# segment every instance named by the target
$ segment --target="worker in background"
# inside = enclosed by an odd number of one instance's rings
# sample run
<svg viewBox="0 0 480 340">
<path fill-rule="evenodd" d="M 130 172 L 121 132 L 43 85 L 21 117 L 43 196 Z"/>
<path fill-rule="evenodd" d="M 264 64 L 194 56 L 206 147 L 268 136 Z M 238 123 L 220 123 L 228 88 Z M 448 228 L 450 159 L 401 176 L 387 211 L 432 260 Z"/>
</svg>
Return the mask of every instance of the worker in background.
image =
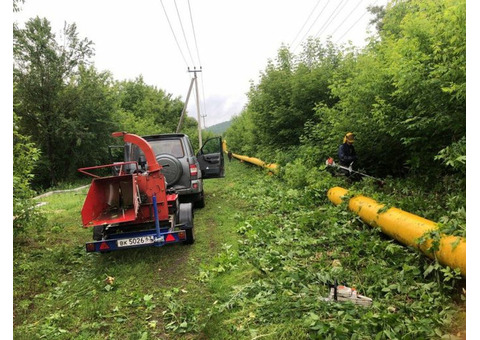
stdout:
<svg viewBox="0 0 480 340">
<path fill-rule="evenodd" d="M 341 144 L 338 150 L 338 154 L 339 160 L 340 165 L 347 167 L 350 167 L 351 164 L 357 161 L 357 158 L 354 146 L 353 145 L 355 138 L 354 134 L 350 132 L 349 132 L 344 136 L 343 140 L 343 144 Z M 348 170 L 345 174 L 349 175 Z"/>
</svg>

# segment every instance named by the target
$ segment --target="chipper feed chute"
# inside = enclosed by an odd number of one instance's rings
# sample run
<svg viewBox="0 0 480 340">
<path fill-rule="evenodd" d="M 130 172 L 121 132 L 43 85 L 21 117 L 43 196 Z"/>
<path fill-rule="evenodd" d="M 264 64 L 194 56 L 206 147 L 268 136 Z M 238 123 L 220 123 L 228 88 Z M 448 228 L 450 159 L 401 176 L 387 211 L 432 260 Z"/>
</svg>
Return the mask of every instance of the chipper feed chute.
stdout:
<svg viewBox="0 0 480 340">
<path fill-rule="evenodd" d="M 129 174 L 115 177 L 96 178 L 92 182 L 83 207 L 81 211 L 83 226 L 98 226 L 102 225 L 129 222 L 136 220 L 139 207 L 139 202 L 138 195 L 135 183 L 134 175 Z"/>
</svg>

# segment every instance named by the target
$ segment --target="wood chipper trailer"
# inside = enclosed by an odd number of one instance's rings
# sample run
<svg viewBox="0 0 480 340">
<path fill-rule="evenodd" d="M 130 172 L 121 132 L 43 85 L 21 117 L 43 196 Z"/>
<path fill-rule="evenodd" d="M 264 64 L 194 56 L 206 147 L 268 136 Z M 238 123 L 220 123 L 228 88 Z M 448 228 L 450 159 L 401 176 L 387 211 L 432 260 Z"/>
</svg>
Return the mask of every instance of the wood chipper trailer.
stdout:
<svg viewBox="0 0 480 340">
<path fill-rule="evenodd" d="M 83 226 L 87 228 L 93 228 L 93 242 L 86 243 L 86 252 L 107 252 L 121 249 L 151 246 L 162 246 L 166 244 L 180 242 L 191 245 L 194 241 L 193 226 L 193 208 L 191 203 L 179 203 L 178 194 L 173 191 L 167 191 L 165 178 L 161 172 L 161 168 L 149 143 L 139 136 L 122 132 L 114 132 L 113 137 L 123 137 L 124 142 L 135 144 L 143 151 L 147 165 L 146 169 L 141 170 L 137 162 L 124 162 L 77 169 L 83 173 L 94 177 L 83 206 L 81 213 Z M 102 177 L 95 175 L 91 171 L 108 167 L 115 169 L 113 176 Z"/>
</svg>

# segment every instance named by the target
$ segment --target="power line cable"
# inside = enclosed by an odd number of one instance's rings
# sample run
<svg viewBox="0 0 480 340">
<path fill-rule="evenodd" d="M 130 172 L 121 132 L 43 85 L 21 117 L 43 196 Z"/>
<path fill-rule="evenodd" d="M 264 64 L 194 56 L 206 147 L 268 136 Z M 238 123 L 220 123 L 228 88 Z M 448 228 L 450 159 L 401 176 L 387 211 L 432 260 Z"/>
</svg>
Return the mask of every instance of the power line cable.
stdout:
<svg viewBox="0 0 480 340">
<path fill-rule="evenodd" d="M 330 1 L 330 0 L 327 1 L 327 2 L 315 19 L 313 23 L 311 24 L 309 28 L 300 41 L 297 45 L 293 50 L 294 53 L 295 51 L 298 47 L 303 42 L 305 38 L 308 34 L 321 15 L 324 11 Z"/>
<path fill-rule="evenodd" d="M 192 13 L 190 4 L 190 0 L 188 0 L 188 4 L 190 16 L 190 19 L 192 27 L 194 39 L 197 55 L 199 62 L 200 68 L 202 65 L 200 57 L 198 45 L 195 31 L 195 27 L 194 26 Z"/>
<path fill-rule="evenodd" d="M 189 46 L 186 36 L 183 26 L 181 18 L 176 1 L 177 0 L 174 0 L 174 4 L 176 9 L 177 14 L 180 24 L 183 35 L 187 49 L 188 52 L 193 65 L 195 65 L 195 63 L 192 56 Z"/>
<path fill-rule="evenodd" d="M 162 0 L 160 0 L 161 4 L 165 14 L 167 21 L 169 25 L 175 41 L 182 57 L 188 69 L 188 63 L 180 46 L 177 38 L 174 31 L 170 21 L 166 10 Z"/>
<path fill-rule="evenodd" d="M 358 1 L 357 4 L 351 11 L 337 27 L 333 30 L 334 34 L 345 22 L 357 8 L 358 8 L 361 3 L 361 1 Z"/>
<path fill-rule="evenodd" d="M 205 125 L 205 118 L 207 115 L 206 103 L 205 96 L 205 90 L 203 73 L 202 64 L 199 51 L 198 45 L 195 28 L 193 18 L 190 2 L 190 0 L 188 0 L 188 5 L 190 17 L 191 24 L 193 33 L 196 50 L 198 59 L 200 65 L 200 69 L 202 69 L 202 71 L 200 75 L 201 81 L 201 86 L 203 102 L 203 110 L 204 114 L 202 116 L 204 120 L 204 127 Z"/>
<path fill-rule="evenodd" d="M 326 29 L 341 11 L 345 5 L 348 3 L 344 1 L 346 0 L 342 0 L 337 6 L 334 11 L 330 14 L 330 16 L 324 23 L 320 29 L 315 36 L 316 37 L 320 36 Z M 339 11 L 339 7 L 343 4 L 342 8 Z M 337 11 L 338 9 L 338 13 Z"/>
<path fill-rule="evenodd" d="M 350 27 L 347 31 L 345 31 L 343 35 L 341 37 L 337 39 L 335 43 L 337 43 L 353 28 L 368 12 L 368 10 L 366 10 Z M 378 0 L 376 2 L 371 6 L 375 6 L 377 4 Z"/>
<path fill-rule="evenodd" d="M 318 1 L 314 7 L 311 11 L 309 15 L 300 29 L 290 45 L 290 46 L 294 46 L 293 45 L 302 31 L 305 26 L 318 6 L 320 4 L 321 0 L 318 0 Z"/>
</svg>

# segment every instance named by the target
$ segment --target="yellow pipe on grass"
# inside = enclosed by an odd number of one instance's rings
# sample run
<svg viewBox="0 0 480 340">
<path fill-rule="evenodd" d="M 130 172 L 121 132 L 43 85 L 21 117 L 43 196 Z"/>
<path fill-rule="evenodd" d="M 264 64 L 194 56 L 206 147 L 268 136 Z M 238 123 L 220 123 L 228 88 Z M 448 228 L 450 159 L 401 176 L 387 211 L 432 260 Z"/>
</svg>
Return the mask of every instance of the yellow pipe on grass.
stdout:
<svg viewBox="0 0 480 340">
<path fill-rule="evenodd" d="M 261 167 L 266 168 L 273 171 L 276 171 L 277 167 L 277 164 L 273 163 L 267 163 L 259 159 L 254 157 L 244 156 L 232 153 L 232 156 L 240 160 L 248 162 Z"/>
<path fill-rule="evenodd" d="M 431 221 L 396 208 L 390 208 L 383 212 L 382 210 L 385 206 L 368 197 L 360 195 L 350 198 L 348 205 L 349 209 L 356 214 L 366 223 L 374 227 L 378 227 L 386 234 L 405 245 L 414 247 L 420 250 L 426 255 L 433 259 L 435 257 L 442 264 L 461 271 L 462 275 L 466 277 L 466 238 L 447 235 L 441 235 L 438 251 L 433 254 L 428 250 L 432 247 L 433 241 L 429 239 L 419 245 L 416 241 L 427 232 L 438 229 L 437 223 Z M 337 205 L 341 204 L 343 198 L 349 193 L 345 188 L 335 187 L 329 190 L 327 195 L 331 202 Z"/>
<path fill-rule="evenodd" d="M 273 163 L 267 163 L 257 158 L 253 157 L 245 156 L 232 153 L 232 156 L 242 161 L 245 161 L 253 164 L 267 169 L 271 172 L 275 173 L 276 172 L 278 167 L 277 164 Z M 223 140 L 223 145 L 222 143 L 223 151 L 228 154 L 227 148 L 227 144 L 225 140 Z"/>
</svg>

